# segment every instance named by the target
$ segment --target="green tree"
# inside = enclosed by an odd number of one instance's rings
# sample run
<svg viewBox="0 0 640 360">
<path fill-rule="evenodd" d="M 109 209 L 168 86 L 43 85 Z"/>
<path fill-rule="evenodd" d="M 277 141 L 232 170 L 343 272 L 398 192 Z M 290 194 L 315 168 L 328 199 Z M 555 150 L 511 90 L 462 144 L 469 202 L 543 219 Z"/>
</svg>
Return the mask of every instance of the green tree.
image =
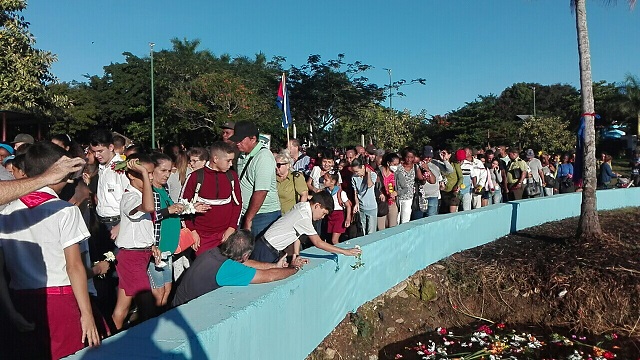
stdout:
<svg viewBox="0 0 640 360">
<path fill-rule="evenodd" d="M 523 122 L 518 129 L 519 140 L 522 148 L 530 148 L 538 150 L 542 150 L 548 153 L 560 153 L 571 150 L 575 141 L 575 134 L 569 130 L 569 122 L 559 117 L 531 117 Z"/>
<path fill-rule="evenodd" d="M 292 116 L 303 132 L 311 125 L 316 133 L 322 133 L 342 119 L 355 116 L 373 103 L 378 103 L 384 99 L 383 90 L 375 84 L 371 84 L 363 74 L 372 67 L 359 61 L 352 63 L 344 63 L 345 54 L 339 54 L 337 59 L 323 62 L 318 54 L 309 56 L 307 63 L 299 67 L 293 66 L 289 69 L 288 83 L 290 95 Z"/>
<path fill-rule="evenodd" d="M 630 74 L 626 74 L 624 84 L 620 87 L 621 99 L 621 109 L 636 121 L 636 133 L 640 139 L 640 79 L 637 77 Z"/>
<path fill-rule="evenodd" d="M 589 43 L 586 10 L 586 0 L 571 0 L 570 4 L 575 11 L 580 71 L 580 77 L 582 104 L 582 112 L 585 119 L 585 134 L 583 160 L 583 185 L 581 211 L 577 233 L 577 236 L 583 239 L 587 239 L 602 235 L 602 230 L 599 221 L 596 203 L 596 175 L 594 114 L 595 110 L 593 93 Z M 635 0 L 627 0 L 632 9 L 635 4 Z"/>
<path fill-rule="evenodd" d="M 0 109 L 24 111 L 35 113 L 41 113 L 65 102 L 64 97 L 54 97 L 46 91 L 46 84 L 54 82 L 55 78 L 50 71 L 50 66 L 56 59 L 52 53 L 34 48 L 35 39 L 28 29 L 29 24 L 20 14 L 26 7 L 26 0 L 0 0 Z"/>
</svg>

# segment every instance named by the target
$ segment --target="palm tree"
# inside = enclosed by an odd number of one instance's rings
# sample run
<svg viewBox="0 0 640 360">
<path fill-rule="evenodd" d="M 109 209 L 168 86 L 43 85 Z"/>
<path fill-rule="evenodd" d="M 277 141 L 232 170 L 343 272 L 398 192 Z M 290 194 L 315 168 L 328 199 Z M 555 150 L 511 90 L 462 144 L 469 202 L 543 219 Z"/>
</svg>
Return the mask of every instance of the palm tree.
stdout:
<svg viewBox="0 0 640 360">
<path fill-rule="evenodd" d="M 630 74 L 626 74 L 624 84 L 620 88 L 620 92 L 622 95 L 621 102 L 621 106 L 623 110 L 633 116 L 637 119 L 637 134 L 640 139 L 640 79 L 637 77 Z"/>
<path fill-rule="evenodd" d="M 571 6 L 575 10 L 580 69 L 580 78 L 583 115 L 585 119 L 585 126 L 583 160 L 583 185 L 581 211 L 577 233 L 577 237 L 584 239 L 594 238 L 602 234 L 596 207 L 596 170 L 595 147 L 595 133 L 594 122 L 595 110 L 593 94 L 589 43 L 586 13 L 586 0 L 571 0 Z M 636 0 L 627 0 L 631 9 L 635 4 Z M 606 2 L 610 4 L 611 0 Z"/>
</svg>

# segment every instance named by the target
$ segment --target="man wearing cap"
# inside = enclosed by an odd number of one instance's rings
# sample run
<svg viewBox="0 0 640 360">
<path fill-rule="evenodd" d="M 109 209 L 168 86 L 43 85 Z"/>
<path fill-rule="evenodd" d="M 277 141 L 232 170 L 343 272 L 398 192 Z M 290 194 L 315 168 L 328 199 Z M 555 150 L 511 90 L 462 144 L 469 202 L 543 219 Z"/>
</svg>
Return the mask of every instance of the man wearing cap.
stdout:
<svg viewBox="0 0 640 360">
<path fill-rule="evenodd" d="M 222 132 L 221 133 L 222 140 L 233 145 L 233 141 L 230 141 L 229 138 L 234 135 L 235 123 L 233 122 L 225 122 L 221 127 Z"/>
<path fill-rule="evenodd" d="M 13 147 L 13 148 L 17 150 L 20 146 L 26 143 L 28 144 L 32 144 L 35 142 L 34 137 L 28 134 L 21 133 L 15 136 L 13 143 L 12 141 Z"/>
<path fill-rule="evenodd" d="M 234 156 L 231 168 L 233 171 L 237 170 L 237 164 L 240 154 L 238 149 L 234 142 L 230 140 L 230 137 L 234 135 L 235 123 L 233 122 L 225 122 L 221 127 L 222 132 L 221 133 L 222 140 L 232 146 L 234 150 Z"/>
<path fill-rule="evenodd" d="M 271 151 L 258 140 L 259 133 L 257 127 L 249 121 L 240 121 L 235 124 L 234 135 L 228 138 L 235 143 L 241 153 L 238 163 L 238 171 L 242 196 L 242 207 L 240 224 L 241 228 L 250 230 L 256 237 L 263 234 L 267 227 L 277 220 L 281 213 L 280 203 L 277 190 L 276 169 L 276 161 Z"/>
<path fill-rule="evenodd" d="M 366 165 L 373 171 L 377 169 L 377 164 L 376 159 L 377 155 L 378 157 L 379 151 L 373 144 L 369 144 L 365 149 L 366 154 L 365 155 L 364 159 L 363 159 Z M 382 154 L 384 154 L 384 150 L 382 150 Z"/>
</svg>

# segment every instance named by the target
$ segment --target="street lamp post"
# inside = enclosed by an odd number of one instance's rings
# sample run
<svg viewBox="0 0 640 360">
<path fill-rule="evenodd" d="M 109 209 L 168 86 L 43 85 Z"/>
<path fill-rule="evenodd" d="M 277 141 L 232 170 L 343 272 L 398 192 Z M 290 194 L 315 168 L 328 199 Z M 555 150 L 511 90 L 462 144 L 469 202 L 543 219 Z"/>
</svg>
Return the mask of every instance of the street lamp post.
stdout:
<svg viewBox="0 0 640 360">
<path fill-rule="evenodd" d="M 393 111 L 392 100 L 392 94 L 393 96 L 392 89 L 392 69 L 388 68 L 384 68 L 383 70 L 385 70 L 388 72 L 389 78 L 389 107 L 391 111 Z"/>
<path fill-rule="evenodd" d="M 533 117 L 536 117 L 536 86 L 532 87 L 533 93 Z"/>
<path fill-rule="evenodd" d="M 153 62 L 154 48 L 153 50 L 155 44 L 152 42 L 149 43 L 150 49 L 151 71 L 150 75 L 151 77 L 151 142 L 152 140 L 151 148 L 155 150 L 155 118 L 154 85 L 154 71 Z"/>
</svg>

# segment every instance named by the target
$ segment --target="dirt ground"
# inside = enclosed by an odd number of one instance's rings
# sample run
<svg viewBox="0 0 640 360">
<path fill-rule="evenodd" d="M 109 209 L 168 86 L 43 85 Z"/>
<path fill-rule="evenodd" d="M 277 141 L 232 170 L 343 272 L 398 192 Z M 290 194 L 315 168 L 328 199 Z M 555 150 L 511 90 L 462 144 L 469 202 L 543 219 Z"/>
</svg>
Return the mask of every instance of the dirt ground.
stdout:
<svg viewBox="0 0 640 360">
<path fill-rule="evenodd" d="M 532 329 L 538 333 L 555 332 L 568 336 L 578 336 L 596 342 L 606 334 L 615 333 L 619 335 L 616 345 L 616 359 L 640 359 L 640 226 L 640 207 L 609 212 L 600 212 L 600 220 L 605 234 L 602 238 L 587 242 L 575 241 L 574 236 L 578 220 L 574 218 L 546 224 L 516 233 L 479 247 L 455 254 L 418 272 L 386 293 L 359 308 L 355 313 L 348 314 L 339 325 L 309 356 L 309 360 L 332 359 L 397 359 L 400 353 L 404 359 L 412 358 L 410 349 L 418 341 L 424 342 L 439 327 L 459 330 L 472 327 L 487 320 L 504 323 L 515 329 Z"/>
</svg>

